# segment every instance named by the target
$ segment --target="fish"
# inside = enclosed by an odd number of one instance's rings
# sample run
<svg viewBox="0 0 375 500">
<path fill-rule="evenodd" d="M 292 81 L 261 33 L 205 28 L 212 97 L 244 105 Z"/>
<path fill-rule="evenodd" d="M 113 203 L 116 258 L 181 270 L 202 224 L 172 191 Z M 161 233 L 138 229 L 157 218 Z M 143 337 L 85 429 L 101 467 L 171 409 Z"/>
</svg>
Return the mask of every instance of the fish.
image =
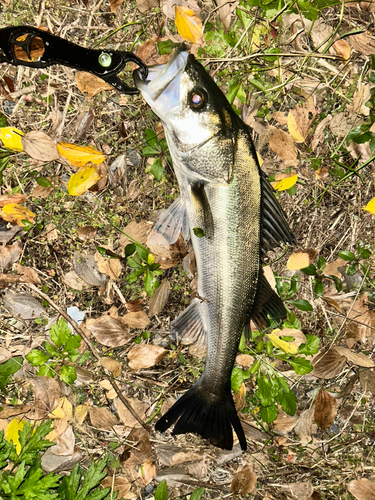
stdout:
<svg viewBox="0 0 375 500">
<path fill-rule="evenodd" d="M 190 304 L 171 324 L 171 331 L 178 340 L 188 337 L 199 342 L 207 341 L 207 352 L 204 370 L 198 381 L 158 420 L 154 429 L 163 432 L 174 424 L 173 434 L 196 433 L 221 449 L 233 449 L 233 429 L 243 451 L 247 448 L 246 438 L 233 399 L 231 389 L 231 375 L 242 333 L 251 320 L 264 324 L 269 316 L 280 320 L 286 317 L 286 310 L 280 298 L 272 289 L 262 271 L 263 259 L 269 250 L 286 243 L 294 243 L 294 238 L 283 211 L 274 195 L 274 191 L 260 167 L 249 128 L 234 111 L 223 93 L 202 65 L 182 45 L 165 65 L 148 66 L 148 75 L 145 80 L 137 69 L 133 74 L 135 85 L 152 110 L 161 120 L 179 187 L 180 195 L 155 225 L 154 232 L 164 239 L 165 244 L 172 244 L 182 232 L 185 238 L 190 236 L 195 255 L 197 274 L 197 295 Z"/>
</svg>

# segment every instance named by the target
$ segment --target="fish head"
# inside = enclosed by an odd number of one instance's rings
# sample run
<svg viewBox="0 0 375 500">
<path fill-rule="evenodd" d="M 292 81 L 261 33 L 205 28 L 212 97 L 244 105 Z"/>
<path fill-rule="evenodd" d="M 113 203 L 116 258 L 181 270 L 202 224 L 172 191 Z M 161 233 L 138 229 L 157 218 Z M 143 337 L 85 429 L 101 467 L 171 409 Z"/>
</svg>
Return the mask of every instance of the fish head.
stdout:
<svg viewBox="0 0 375 500">
<path fill-rule="evenodd" d="M 134 75 L 135 85 L 151 108 L 160 119 L 163 126 L 175 168 L 184 169 L 189 178 L 193 181 L 208 182 L 212 181 L 229 183 L 233 170 L 237 116 L 222 92 L 201 64 L 182 47 L 177 50 L 166 64 L 148 67 L 148 77 L 144 81 L 139 70 L 135 70 Z"/>
</svg>

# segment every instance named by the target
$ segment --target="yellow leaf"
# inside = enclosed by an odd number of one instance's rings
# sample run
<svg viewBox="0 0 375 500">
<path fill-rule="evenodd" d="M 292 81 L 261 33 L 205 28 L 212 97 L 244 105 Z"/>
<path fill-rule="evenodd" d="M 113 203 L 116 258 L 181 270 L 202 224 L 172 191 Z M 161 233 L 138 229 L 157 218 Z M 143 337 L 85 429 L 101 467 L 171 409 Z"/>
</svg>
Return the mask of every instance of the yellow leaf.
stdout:
<svg viewBox="0 0 375 500">
<path fill-rule="evenodd" d="M 92 163 L 97 165 L 102 163 L 105 159 L 105 155 L 94 148 L 90 147 L 81 146 L 69 143 L 62 142 L 58 142 L 57 147 L 59 154 L 69 162 L 72 166 L 81 167 L 85 166 L 88 163 Z"/>
<path fill-rule="evenodd" d="M 12 150 L 22 152 L 23 150 L 23 146 L 20 138 L 24 135 L 22 131 L 16 128 L 12 127 L 0 127 L 0 139 L 4 147 Z"/>
<path fill-rule="evenodd" d="M 271 183 L 274 189 L 280 191 L 287 190 L 294 186 L 296 183 L 298 178 L 298 174 L 296 174 L 289 177 L 283 179 L 277 182 L 275 182 Z"/>
<path fill-rule="evenodd" d="M 282 335 L 282 331 L 280 329 L 276 329 L 271 332 L 273 333 L 267 334 L 267 336 L 273 345 L 278 348 L 289 354 L 296 354 L 298 349 L 295 345 L 290 342 L 288 342 L 284 341 L 279 338 L 279 335 Z"/>
<path fill-rule="evenodd" d="M 87 166 L 82 168 L 75 174 L 71 176 L 68 182 L 68 191 L 69 195 L 74 196 L 78 196 L 84 193 L 98 181 L 101 177 L 97 170 L 95 166 Z"/>
<path fill-rule="evenodd" d="M 23 227 L 26 225 L 21 221 L 24 220 L 33 223 L 34 221 L 35 215 L 30 211 L 24 207 L 15 203 L 9 203 L 3 207 L 0 213 L 1 217 L 6 221 L 15 223 L 19 226 Z"/>
<path fill-rule="evenodd" d="M 19 454 L 21 450 L 21 445 L 19 441 L 19 431 L 23 431 L 22 430 L 25 425 L 27 421 L 25 420 L 21 420 L 17 418 L 14 418 L 9 424 L 6 431 L 6 439 L 9 443 L 10 442 L 12 441 L 16 448 L 17 455 L 18 454 Z M 35 432 L 34 430 L 33 433 Z"/>
<path fill-rule="evenodd" d="M 81 425 L 85 419 L 88 412 L 88 408 L 89 408 L 87 403 L 86 403 L 82 405 L 78 405 L 75 410 L 74 416 L 74 420 L 77 425 Z"/>
<path fill-rule="evenodd" d="M 375 215 L 375 197 L 372 199 L 371 199 L 365 207 L 362 208 L 367 211 Z"/>
<path fill-rule="evenodd" d="M 287 125 L 289 132 L 292 137 L 296 142 L 303 143 L 305 139 L 302 135 L 300 131 L 298 130 L 298 126 L 294 115 L 289 111 L 287 119 Z"/>
<path fill-rule="evenodd" d="M 313 249 L 307 249 L 309 250 L 295 252 L 290 256 L 287 262 L 287 270 L 299 270 L 308 267 L 312 262 L 316 256 L 318 252 Z"/>
<path fill-rule="evenodd" d="M 188 41 L 192 43 L 200 43 L 201 39 L 202 31 L 202 23 L 199 17 L 195 14 L 193 10 L 187 7 L 183 6 L 179 6 L 175 5 L 175 24 L 179 33 L 181 37 Z"/>
</svg>

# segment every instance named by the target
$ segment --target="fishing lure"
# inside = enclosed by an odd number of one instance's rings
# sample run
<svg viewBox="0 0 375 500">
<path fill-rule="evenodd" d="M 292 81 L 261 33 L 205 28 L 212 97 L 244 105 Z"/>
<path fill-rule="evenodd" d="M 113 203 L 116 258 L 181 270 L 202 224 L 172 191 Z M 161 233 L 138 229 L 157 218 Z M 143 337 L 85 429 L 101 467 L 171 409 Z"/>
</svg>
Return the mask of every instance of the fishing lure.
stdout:
<svg viewBox="0 0 375 500">
<path fill-rule="evenodd" d="M 138 89 L 128 86 L 117 76 L 129 61 L 137 64 L 142 78 L 147 79 L 148 69 L 144 62 L 131 52 L 111 50 L 98 50 L 85 48 L 43 30 L 30 26 L 12 26 L 0 29 L 0 61 L 14 65 L 21 65 L 36 68 L 45 68 L 54 64 L 59 64 L 94 74 L 104 80 L 123 94 L 138 94 Z"/>
</svg>

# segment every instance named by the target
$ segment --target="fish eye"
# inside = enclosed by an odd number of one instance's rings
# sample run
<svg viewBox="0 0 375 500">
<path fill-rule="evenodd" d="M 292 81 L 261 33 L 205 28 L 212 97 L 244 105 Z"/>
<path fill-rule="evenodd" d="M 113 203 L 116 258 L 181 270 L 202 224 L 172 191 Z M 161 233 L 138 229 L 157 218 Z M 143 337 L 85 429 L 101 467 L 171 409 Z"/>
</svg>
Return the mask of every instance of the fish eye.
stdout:
<svg viewBox="0 0 375 500">
<path fill-rule="evenodd" d="M 203 108 L 206 104 L 207 100 L 207 95 L 204 91 L 196 89 L 190 93 L 189 98 L 189 104 L 191 109 L 195 110 L 199 110 Z"/>
</svg>

